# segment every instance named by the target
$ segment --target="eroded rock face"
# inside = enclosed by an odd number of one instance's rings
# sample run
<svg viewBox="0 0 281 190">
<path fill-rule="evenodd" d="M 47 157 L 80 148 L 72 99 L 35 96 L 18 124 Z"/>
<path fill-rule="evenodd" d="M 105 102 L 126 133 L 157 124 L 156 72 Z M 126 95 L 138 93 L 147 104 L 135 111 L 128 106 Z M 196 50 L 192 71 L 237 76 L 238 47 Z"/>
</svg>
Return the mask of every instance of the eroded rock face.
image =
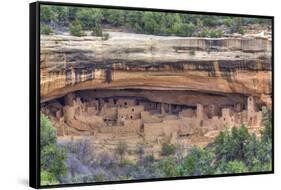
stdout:
<svg viewBox="0 0 281 190">
<path fill-rule="evenodd" d="M 246 96 L 254 96 L 259 98 L 261 102 L 271 108 L 271 97 L 272 89 L 271 72 L 272 68 L 271 57 L 271 40 L 267 39 L 250 37 L 246 38 L 218 38 L 220 39 L 202 38 L 162 37 L 147 35 L 141 35 L 121 33 L 110 33 L 110 38 L 105 41 L 98 37 L 77 37 L 57 35 L 49 36 L 41 36 L 41 101 L 45 102 L 79 90 L 100 89 L 135 89 L 185 91 L 193 91 L 198 93 L 223 94 L 238 94 Z M 178 98 L 178 102 L 172 102 L 182 104 L 183 99 Z"/>
</svg>

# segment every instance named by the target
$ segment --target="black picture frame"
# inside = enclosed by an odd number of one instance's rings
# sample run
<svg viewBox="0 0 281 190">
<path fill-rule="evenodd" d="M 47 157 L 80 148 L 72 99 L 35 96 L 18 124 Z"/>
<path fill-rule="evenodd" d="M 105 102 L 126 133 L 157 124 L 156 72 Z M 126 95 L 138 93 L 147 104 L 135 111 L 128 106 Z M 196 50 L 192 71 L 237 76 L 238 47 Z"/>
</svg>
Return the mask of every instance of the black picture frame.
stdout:
<svg viewBox="0 0 281 190">
<path fill-rule="evenodd" d="M 115 184 L 158 181 L 179 180 L 202 178 L 231 177 L 238 176 L 269 174 L 274 174 L 274 16 L 239 14 L 212 12 L 205 12 L 181 10 L 159 9 L 153 8 L 131 7 L 122 6 L 100 5 L 70 3 L 66 3 L 38 1 L 39 2 L 30 3 L 29 22 L 30 55 L 30 62 L 29 69 L 30 73 L 29 84 L 30 87 L 29 92 L 29 148 L 29 185 L 34 188 L 45 188 L 66 187 L 87 186 L 92 185 Z M 264 172 L 253 172 L 238 174 L 225 174 L 211 175 L 197 176 L 175 177 L 166 178 L 148 179 L 133 180 L 111 181 L 104 182 L 84 183 L 40 186 L 40 130 L 38 130 L 40 125 L 40 5 L 49 5 L 72 6 L 81 7 L 104 8 L 116 9 L 131 10 L 153 11 L 160 12 L 183 13 L 188 13 L 204 15 L 215 15 L 239 17 L 247 17 L 271 19 L 272 23 L 272 89 L 272 127 L 273 125 L 272 134 L 272 170 Z"/>
</svg>

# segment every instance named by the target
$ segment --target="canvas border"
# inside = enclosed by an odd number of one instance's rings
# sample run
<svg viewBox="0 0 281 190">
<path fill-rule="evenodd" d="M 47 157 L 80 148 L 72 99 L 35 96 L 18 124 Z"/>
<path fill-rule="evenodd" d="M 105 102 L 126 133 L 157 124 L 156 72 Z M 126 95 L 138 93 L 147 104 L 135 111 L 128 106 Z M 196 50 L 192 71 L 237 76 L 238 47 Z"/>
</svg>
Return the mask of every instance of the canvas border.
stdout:
<svg viewBox="0 0 281 190">
<path fill-rule="evenodd" d="M 155 8 L 131 7 L 124 6 L 102 5 L 71 3 L 39 1 L 30 4 L 30 80 L 29 84 L 30 86 L 29 106 L 30 104 L 29 120 L 30 126 L 29 131 L 29 142 L 30 140 L 29 149 L 30 163 L 29 182 L 31 187 L 36 188 L 46 188 L 71 187 L 97 185 L 119 184 L 128 183 L 150 182 L 157 181 L 183 180 L 188 179 L 198 179 L 207 178 L 228 177 L 254 175 L 269 174 L 274 174 L 274 102 L 274 16 L 258 15 L 211 12 L 192 11 L 184 10 L 161 9 Z M 131 180 L 109 181 L 100 182 L 84 183 L 63 184 L 55 185 L 48 185 L 40 186 L 40 132 L 39 128 L 40 124 L 40 17 L 40 5 L 47 5 L 70 6 L 78 7 L 101 8 L 129 10 L 151 11 L 160 12 L 181 13 L 222 16 L 244 17 L 271 19 L 272 23 L 272 95 L 272 171 L 256 172 L 251 172 L 236 174 L 222 174 L 212 175 L 190 176 L 177 177 L 157 178 L 145 179 Z"/>
</svg>

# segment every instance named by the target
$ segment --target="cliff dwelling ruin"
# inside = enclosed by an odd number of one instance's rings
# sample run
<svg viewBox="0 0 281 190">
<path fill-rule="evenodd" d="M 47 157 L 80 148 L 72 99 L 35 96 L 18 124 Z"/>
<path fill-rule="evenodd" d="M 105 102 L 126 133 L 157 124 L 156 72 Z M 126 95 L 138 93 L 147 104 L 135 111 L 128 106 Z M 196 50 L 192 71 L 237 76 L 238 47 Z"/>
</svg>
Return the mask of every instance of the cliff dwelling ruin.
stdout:
<svg viewBox="0 0 281 190">
<path fill-rule="evenodd" d="M 243 123 L 249 130 L 258 134 L 261 127 L 262 119 L 262 110 L 265 105 L 260 102 L 256 97 L 251 96 L 247 97 L 239 94 L 233 95 L 223 95 L 209 94 L 187 91 L 176 91 L 178 92 L 166 91 L 131 89 L 114 90 L 86 90 L 68 94 L 63 97 L 43 103 L 41 106 L 41 111 L 50 117 L 57 129 L 58 136 L 90 136 L 100 142 L 110 140 L 114 141 L 133 139 L 137 142 L 148 143 L 159 145 L 163 143 L 194 145 L 204 145 L 211 141 L 220 131 L 236 127 L 240 127 Z M 176 98 L 171 98 L 176 95 L 187 100 L 184 104 Z"/>
<path fill-rule="evenodd" d="M 59 139 L 90 137 L 97 151 L 113 149 L 121 141 L 125 141 L 133 151 L 140 144 L 145 145 L 145 152 L 159 153 L 162 143 L 178 144 L 185 146 L 199 145 L 204 146 L 211 142 L 221 131 L 244 125 L 252 132 L 259 134 L 262 124 L 262 109 L 271 109 L 272 102 L 271 97 L 272 92 L 271 69 L 271 38 L 251 37 L 207 38 L 157 37 L 133 34 L 132 38 L 125 38 L 112 32 L 109 39 L 105 41 L 91 36 L 77 38 L 63 35 L 42 36 L 40 73 L 41 111 L 49 117 L 56 128 Z"/>
</svg>

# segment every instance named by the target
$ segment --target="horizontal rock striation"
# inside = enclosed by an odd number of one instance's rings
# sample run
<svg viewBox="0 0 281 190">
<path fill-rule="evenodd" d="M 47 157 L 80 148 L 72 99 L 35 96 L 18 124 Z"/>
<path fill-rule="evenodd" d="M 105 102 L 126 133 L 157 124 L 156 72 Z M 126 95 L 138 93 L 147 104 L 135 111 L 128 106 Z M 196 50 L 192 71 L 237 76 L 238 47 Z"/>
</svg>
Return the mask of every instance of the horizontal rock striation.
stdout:
<svg viewBox="0 0 281 190">
<path fill-rule="evenodd" d="M 65 35 L 41 35 L 40 54 L 41 52 L 40 72 L 41 102 L 45 102 L 65 95 L 71 92 L 94 89 L 136 89 L 172 91 L 186 91 L 202 93 L 230 97 L 232 94 L 242 99 L 247 96 L 253 96 L 258 97 L 262 103 L 270 107 L 271 103 L 272 85 L 271 77 L 272 70 L 271 39 L 253 37 L 225 38 L 198 38 L 176 37 L 161 37 L 157 36 L 110 32 L 110 36 L 108 40 L 103 40 L 99 37 L 86 36 L 84 37 L 76 37 Z M 182 104 L 185 98 L 174 98 L 173 104 Z M 153 99 L 147 92 L 144 96 L 149 99 Z M 161 101 L 159 98 L 155 101 Z M 216 101 L 213 97 L 212 101 Z"/>
</svg>

